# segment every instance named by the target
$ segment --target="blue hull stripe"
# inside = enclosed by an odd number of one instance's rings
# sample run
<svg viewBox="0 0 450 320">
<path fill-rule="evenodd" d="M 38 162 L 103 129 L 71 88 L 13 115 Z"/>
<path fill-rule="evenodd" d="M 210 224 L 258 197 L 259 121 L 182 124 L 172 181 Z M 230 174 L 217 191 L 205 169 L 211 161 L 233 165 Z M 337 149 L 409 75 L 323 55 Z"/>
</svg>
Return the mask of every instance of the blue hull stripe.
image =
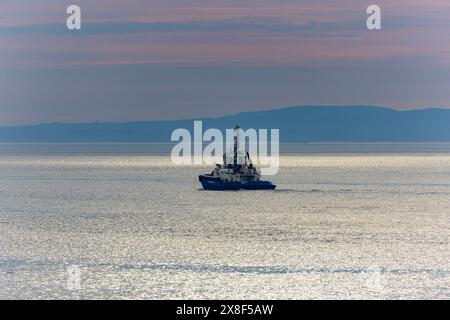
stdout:
<svg viewBox="0 0 450 320">
<path fill-rule="evenodd" d="M 276 188 L 276 185 L 272 184 L 272 182 L 268 181 L 245 181 L 241 182 L 237 181 L 229 182 L 222 181 L 219 179 L 202 175 L 199 176 L 199 180 L 205 190 L 272 190 Z"/>
</svg>

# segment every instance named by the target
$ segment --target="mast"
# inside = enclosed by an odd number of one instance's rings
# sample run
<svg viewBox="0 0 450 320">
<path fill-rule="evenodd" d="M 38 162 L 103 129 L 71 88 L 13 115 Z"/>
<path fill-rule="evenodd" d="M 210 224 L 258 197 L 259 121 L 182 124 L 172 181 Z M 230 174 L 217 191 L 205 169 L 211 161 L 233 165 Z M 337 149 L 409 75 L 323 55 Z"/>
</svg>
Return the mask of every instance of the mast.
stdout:
<svg viewBox="0 0 450 320">
<path fill-rule="evenodd" d="M 239 129 L 240 129 L 239 125 L 237 125 L 234 130 L 235 130 L 234 143 L 234 165 L 237 165 L 238 163 L 238 156 L 239 138 Z"/>
<path fill-rule="evenodd" d="M 248 151 L 246 153 L 246 158 L 245 162 L 246 160 L 246 166 L 247 164 L 247 160 L 248 158 L 248 162 L 251 164 L 253 164 Z"/>
</svg>

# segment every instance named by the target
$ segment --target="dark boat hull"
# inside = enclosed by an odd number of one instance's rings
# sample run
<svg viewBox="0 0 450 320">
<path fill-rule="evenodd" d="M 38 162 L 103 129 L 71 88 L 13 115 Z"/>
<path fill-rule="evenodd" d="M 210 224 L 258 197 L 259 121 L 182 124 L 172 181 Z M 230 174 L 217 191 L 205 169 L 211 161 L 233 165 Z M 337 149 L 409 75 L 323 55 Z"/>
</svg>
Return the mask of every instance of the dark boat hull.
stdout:
<svg viewBox="0 0 450 320">
<path fill-rule="evenodd" d="M 205 190 L 213 190 L 217 191 L 232 190 L 272 190 L 276 188 L 276 185 L 272 184 L 272 182 L 268 181 L 230 181 L 232 182 L 223 181 L 217 178 L 213 177 L 209 175 L 200 175 L 199 180 Z"/>
</svg>

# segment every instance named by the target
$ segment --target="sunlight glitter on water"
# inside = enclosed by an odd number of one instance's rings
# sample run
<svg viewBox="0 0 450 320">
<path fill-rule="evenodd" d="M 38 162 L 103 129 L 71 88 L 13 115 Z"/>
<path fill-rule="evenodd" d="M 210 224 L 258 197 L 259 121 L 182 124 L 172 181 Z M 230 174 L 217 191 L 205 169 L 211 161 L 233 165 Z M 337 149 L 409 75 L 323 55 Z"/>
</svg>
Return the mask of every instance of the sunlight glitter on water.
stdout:
<svg viewBox="0 0 450 320">
<path fill-rule="evenodd" d="M 196 176 L 211 167 L 179 167 L 172 165 L 168 156 L 129 155 L 1 155 L 0 163 L 0 297 L 9 298 L 249 298 L 450 298 L 450 153 L 414 154 L 319 154 L 282 155 L 280 173 L 270 178 L 279 186 L 275 192 L 210 192 L 202 190 Z M 69 290 L 67 286 L 67 267 L 78 266 L 81 274 L 80 290 Z"/>
<path fill-rule="evenodd" d="M 414 167 L 426 167 L 432 165 L 439 167 L 447 165 L 450 161 L 450 155 L 434 154 L 392 154 L 358 155 L 339 154 L 333 155 L 315 155 L 306 154 L 302 155 L 284 155 L 280 156 L 280 167 L 304 167 L 306 168 L 317 167 L 391 167 L 402 168 L 411 166 Z M 0 158 L 0 166 L 5 167 L 57 167 L 62 168 L 66 167 L 91 168 L 140 168 L 163 167 L 175 167 L 180 166 L 175 164 L 171 161 L 170 156 L 56 156 L 43 156 L 32 158 L 17 156 L 4 156 Z M 179 167 L 209 167 L 205 164 L 200 166 L 188 165 L 182 165 Z"/>
</svg>

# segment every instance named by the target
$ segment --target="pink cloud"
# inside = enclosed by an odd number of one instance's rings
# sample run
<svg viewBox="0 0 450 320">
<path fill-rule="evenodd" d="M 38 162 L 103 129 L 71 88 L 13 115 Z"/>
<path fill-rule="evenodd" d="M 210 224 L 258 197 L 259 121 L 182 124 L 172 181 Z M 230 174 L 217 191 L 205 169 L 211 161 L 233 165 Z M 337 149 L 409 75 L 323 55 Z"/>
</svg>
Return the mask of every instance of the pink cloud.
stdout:
<svg viewBox="0 0 450 320">
<path fill-rule="evenodd" d="M 133 0 L 127 1 L 115 0 L 99 1 L 79 0 L 85 23 L 127 22 L 166 23 L 180 23 L 226 21 L 227 25 L 221 30 L 184 30 L 182 26 L 178 29 L 162 32 L 147 32 L 71 36 L 38 34 L 0 34 L 0 66 L 32 66 L 55 65 L 68 66 L 94 64 L 153 63 L 184 63 L 207 64 L 211 63 L 280 65 L 342 64 L 348 61 L 360 61 L 405 58 L 417 58 L 438 63 L 448 63 L 449 44 L 441 39 L 450 39 L 450 3 L 446 0 L 421 1 L 417 0 L 378 1 L 383 9 L 383 16 L 387 24 L 402 23 L 404 29 L 388 28 L 375 33 L 365 30 L 365 4 L 355 0 L 303 1 L 279 1 L 263 0 L 258 2 L 246 0 L 167 0 L 149 1 Z M 14 26 L 47 23 L 60 23 L 64 29 L 65 5 L 58 0 L 24 1 L 5 0 L 0 3 L 0 12 L 4 13 L 0 25 Z M 245 22 L 257 24 L 253 31 L 228 28 Z M 318 30 L 296 29 L 299 25 L 313 23 L 319 26 Z M 273 28 L 280 24 L 293 31 L 272 32 Z M 438 26 L 424 26 L 416 21 L 433 23 Z M 265 27 L 257 30 L 258 24 Z"/>
</svg>

